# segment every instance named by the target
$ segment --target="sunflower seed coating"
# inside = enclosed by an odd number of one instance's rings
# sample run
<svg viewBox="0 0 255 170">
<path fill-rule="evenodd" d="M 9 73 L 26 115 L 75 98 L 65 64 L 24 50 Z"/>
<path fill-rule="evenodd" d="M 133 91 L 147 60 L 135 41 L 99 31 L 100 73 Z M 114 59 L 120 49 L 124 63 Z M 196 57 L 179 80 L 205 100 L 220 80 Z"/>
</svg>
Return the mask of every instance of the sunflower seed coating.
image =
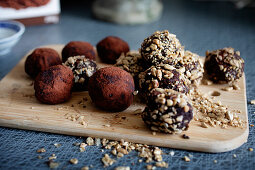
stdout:
<svg viewBox="0 0 255 170">
<path fill-rule="evenodd" d="M 244 61 L 240 56 L 240 52 L 238 51 L 234 51 L 234 49 L 230 47 L 228 48 L 224 48 L 209 52 L 207 50 L 206 54 L 205 65 L 205 69 L 210 79 L 215 82 L 225 82 L 229 83 L 233 82 L 241 77 L 242 77 L 244 69 Z"/>
<path fill-rule="evenodd" d="M 180 58 L 184 55 L 184 51 L 182 46 L 181 45 L 181 44 L 174 34 L 169 33 L 168 30 L 164 30 L 166 31 L 157 31 L 153 34 L 144 40 L 142 44 L 141 45 L 141 54 L 142 56 L 145 60 L 148 66 L 161 64 L 162 63 L 173 64 L 177 64 Z"/>
<path fill-rule="evenodd" d="M 65 63 L 63 64 L 71 69 L 74 75 L 74 85 L 73 89 L 77 91 L 87 90 L 88 81 L 91 76 L 96 72 L 97 68 L 97 66 L 95 62 L 82 56 L 75 56 L 73 57 L 69 57 Z"/>
<path fill-rule="evenodd" d="M 143 112 L 142 117 L 145 123 L 150 129 L 154 131 L 158 131 L 166 133 L 180 133 L 184 130 L 187 130 L 189 122 L 192 120 L 193 116 L 193 109 L 186 95 L 175 91 L 170 89 L 166 89 L 156 88 L 149 93 L 147 105 Z M 170 105 L 168 104 L 171 103 Z"/>
</svg>

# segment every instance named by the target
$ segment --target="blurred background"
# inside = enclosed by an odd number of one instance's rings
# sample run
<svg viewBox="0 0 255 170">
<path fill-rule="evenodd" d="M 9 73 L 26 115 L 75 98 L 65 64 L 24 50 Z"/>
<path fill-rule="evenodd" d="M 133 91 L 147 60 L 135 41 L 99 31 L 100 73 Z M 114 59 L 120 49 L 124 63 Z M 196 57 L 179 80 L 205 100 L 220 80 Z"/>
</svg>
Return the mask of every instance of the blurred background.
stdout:
<svg viewBox="0 0 255 170">
<path fill-rule="evenodd" d="M 89 42 L 95 46 L 100 40 L 109 35 L 118 36 L 128 42 L 132 50 L 137 50 L 143 40 L 157 30 L 164 30 L 166 29 L 175 34 L 185 48 L 202 56 L 204 56 L 206 50 L 212 50 L 230 46 L 240 51 L 245 60 L 247 56 L 253 56 L 253 52 L 255 41 L 255 9 L 254 0 L 173 0 L 80 0 L 71 1 L 67 0 L 0 0 L 0 20 L 4 20 L 15 19 L 22 22 L 26 25 L 26 30 L 21 40 L 11 52 L 12 58 L 8 57 L 8 60 L 0 59 L 0 62 L 10 66 L 0 72 L 1 78 L 30 50 L 39 46 L 50 44 L 65 44 L 73 40 L 80 40 Z"/>
</svg>

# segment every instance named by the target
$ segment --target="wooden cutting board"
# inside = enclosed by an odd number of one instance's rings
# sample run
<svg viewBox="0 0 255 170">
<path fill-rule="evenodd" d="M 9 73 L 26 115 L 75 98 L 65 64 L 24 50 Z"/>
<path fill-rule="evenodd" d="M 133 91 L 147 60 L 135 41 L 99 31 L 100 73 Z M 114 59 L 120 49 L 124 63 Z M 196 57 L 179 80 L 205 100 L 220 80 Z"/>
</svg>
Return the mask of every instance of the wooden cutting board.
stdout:
<svg viewBox="0 0 255 170">
<path fill-rule="evenodd" d="M 151 131 L 147 128 L 139 115 L 134 112 L 138 109 L 144 109 L 144 105 L 140 103 L 136 100 L 128 109 L 122 112 L 114 113 L 110 113 L 97 109 L 91 101 L 87 92 L 73 92 L 71 100 L 65 103 L 56 105 L 47 105 L 38 102 L 34 96 L 34 91 L 31 79 L 26 74 L 24 70 L 24 64 L 26 57 L 24 57 L 14 69 L 5 77 L 0 81 L 0 126 L 39 131 L 56 133 L 79 136 L 90 136 L 118 140 L 122 139 L 133 142 L 182 149 L 209 152 L 223 152 L 232 150 L 240 146 L 247 141 L 248 135 L 248 121 L 246 101 L 245 76 L 239 82 L 240 90 L 230 91 L 222 91 L 221 89 L 224 85 L 199 86 L 199 89 L 204 92 L 219 91 L 221 95 L 216 98 L 231 108 L 241 110 L 240 118 L 246 122 L 244 128 L 240 128 L 228 127 L 226 130 L 219 127 L 214 127 L 202 128 L 199 122 L 193 120 L 190 124 L 190 128 L 181 134 L 173 135 L 158 133 L 154 136 Z M 55 49 L 60 53 L 64 45 L 51 45 L 47 46 Z M 190 139 L 183 139 L 181 135 L 185 133 Z M 107 66 L 98 61 L 99 67 Z M 76 117 L 77 120 L 71 121 L 72 117 Z"/>
</svg>

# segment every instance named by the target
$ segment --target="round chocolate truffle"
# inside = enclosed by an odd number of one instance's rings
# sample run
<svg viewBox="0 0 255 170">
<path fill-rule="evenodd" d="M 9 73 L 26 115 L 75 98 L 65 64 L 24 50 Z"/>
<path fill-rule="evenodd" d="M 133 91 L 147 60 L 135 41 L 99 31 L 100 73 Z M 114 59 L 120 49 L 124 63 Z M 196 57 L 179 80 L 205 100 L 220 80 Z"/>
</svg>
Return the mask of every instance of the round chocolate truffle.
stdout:
<svg viewBox="0 0 255 170">
<path fill-rule="evenodd" d="M 133 77 L 127 72 L 117 67 L 106 67 L 100 69 L 90 77 L 88 88 L 89 94 L 92 100 L 95 104 L 98 107 L 104 110 L 113 111 L 122 111 L 129 107 L 132 104 L 133 100 L 134 84 Z"/>
<path fill-rule="evenodd" d="M 129 52 L 125 54 L 123 52 L 121 55 L 117 60 L 117 63 L 114 65 L 128 72 L 133 76 L 135 83 L 136 88 L 138 88 L 139 81 L 138 76 L 139 74 L 147 69 L 145 63 L 144 65 L 144 61 L 139 52 Z"/>
<path fill-rule="evenodd" d="M 65 62 L 69 57 L 78 56 L 85 56 L 87 58 L 91 60 L 96 60 L 96 53 L 94 48 L 90 43 L 82 41 L 71 41 L 63 48 L 62 53 L 62 61 Z"/>
<path fill-rule="evenodd" d="M 184 93 L 188 93 L 189 91 L 189 82 L 183 75 L 184 70 L 185 70 L 183 66 L 181 69 L 176 69 L 176 68 L 167 64 L 162 64 L 157 66 L 153 66 L 146 70 L 146 71 L 139 74 L 139 93 L 144 97 L 146 97 L 152 89 L 157 88 L 161 88 L 172 89 L 176 91 Z"/>
<path fill-rule="evenodd" d="M 108 36 L 99 42 L 96 47 L 97 47 L 98 56 L 100 57 L 103 62 L 107 63 L 112 64 L 116 63 L 116 60 L 120 57 L 121 53 L 126 53 L 129 51 L 129 47 L 128 43 L 121 39 L 117 37 L 113 36 Z"/>
<path fill-rule="evenodd" d="M 153 34 L 144 40 L 142 44 L 141 45 L 141 49 L 140 49 L 142 57 L 144 58 L 147 63 L 148 66 L 157 65 L 162 63 L 164 64 L 168 64 L 175 65 L 184 54 L 184 52 L 183 48 L 181 44 L 174 34 L 170 34 L 167 30 L 163 31 L 158 31 Z"/>
<path fill-rule="evenodd" d="M 74 75 L 74 83 L 73 90 L 76 91 L 82 91 L 87 90 L 88 82 L 90 77 L 96 72 L 97 68 L 97 66 L 95 62 L 82 56 L 76 56 L 72 57 L 69 57 L 65 63 L 63 64 L 68 67 L 72 70 L 72 71 Z"/>
<path fill-rule="evenodd" d="M 68 100 L 71 96 L 71 91 L 73 84 L 73 79 L 74 77 L 72 72 L 68 67 L 61 65 L 57 65 L 51 67 L 46 70 L 39 73 L 36 78 L 34 83 L 35 95 L 38 100 L 43 103 L 50 104 L 55 104 L 62 103 Z"/>
<path fill-rule="evenodd" d="M 185 51 L 184 55 L 180 60 L 177 65 L 174 66 L 178 69 L 182 68 L 180 67 L 185 67 L 185 69 L 184 74 L 187 79 L 190 80 L 190 83 L 198 85 L 201 81 L 203 76 L 204 71 L 203 67 L 203 63 L 201 62 L 200 57 L 196 54 L 189 51 Z"/>
<path fill-rule="evenodd" d="M 25 71 L 30 77 L 35 78 L 38 74 L 38 73 L 47 69 L 51 66 L 58 65 L 62 63 L 59 55 L 54 49 L 48 48 L 37 48 L 28 56 L 25 62 Z"/>
<path fill-rule="evenodd" d="M 151 91 L 148 98 L 148 102 L 146 107 L 143 112 L 142 117 L 143 120 L 148 127 L 153 131 L 158 131 L 166 133 L 180 133 L 184 130 L 188 129 L 189 122 L 192 120 L 193 116 L 193 109 L 191 105 L 188 100 L 187 96 L 181 93 L 174 91 L 170 89 L 166 89 L 156 88 Z"/>
<path fill-rule="evenodd" d="M 241 77 L 242 77 L 244 69 L 244 61 L 240 56 L 240 52 L 238 51 L 234 51 L 234 49 L 232 48 L 224 48 L 222 49 L 221 49 L 209 52 L 207 50 L 206 55 L 205 64 L 204 64 L 206 72 L 209 78 L 210 79 L 215 82 L 225 83 L 226 82 L 228 83 L 233 82 Z"/>
</svg>

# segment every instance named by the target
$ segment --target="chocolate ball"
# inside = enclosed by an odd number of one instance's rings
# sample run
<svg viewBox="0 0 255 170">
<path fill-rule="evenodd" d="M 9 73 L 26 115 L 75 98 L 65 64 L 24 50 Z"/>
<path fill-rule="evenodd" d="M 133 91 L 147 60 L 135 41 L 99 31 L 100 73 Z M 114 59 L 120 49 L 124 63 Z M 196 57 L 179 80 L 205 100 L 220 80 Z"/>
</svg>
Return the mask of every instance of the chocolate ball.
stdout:
<svg viewBox="0 0 255 170">
<path fill-rule="evenodd" d="M 74 83 L 73 90 L 76 91 L 82 91 L 87 90 L 89 79 L 96 71 L 97 70 L 97 66 L 95 62 L 82 56 L 75 56 L 73 57 L 69 57 L 67 60 L 64 64 L 65 66 L 69 67 L 72 71 L 74 75 Z"/>
<path fill-rule="evenodd" d="M 148 101 L 147 105 L 142 114 L 142 118 L 147 126 L 153 131 L 158 131 L 166 133 L 180 133 L 184 130 L 188 129 L 189 122 L 192 120 L 193 116 L 193 109 L 191 105 L 188 100 L 187 96 L 181 93 L 168 89 L 154 88 L 150 93 L 148 97 Z"/>
<path fill-rule="evenodd" d="M 88 89 L 89 90 L 89 94 L 92 100 L 95 104 L 96 106 L 104 110 L 111 111 L 122 111 L 129 107 L 132 103 L 133 102 L 134 82 L 133 77 L 127 72 L 117 67 L 106 67 L 100 69 L 90 77 Z"/>
<path fill-rule="evenodd" d="M 116 63 L 116 60 L 120 57 L 121 53 L 126 53 L 129 51 L 129 47 L 128 43 L 121 39 L 117 37 L 113 36 L 108 36 L 99 42 L 96 47 L 97 47 L 98 56 L 100 57 L 103 62 L 107 63 L 112 64 Z"/>
<path fill-rule="evenodd" d="M 125 54 L 123 52 L 121 55 L 117 60 L 117 63 L 114 65 L 128 72 L 133 76 L 135 82 L 135 86 L 137 90 L 138 89 L 139 83 L 138 75 L 142 72 L 146 70 L 147 68 L 145 64 L 144 65 L 144 61 L 139 52 L 129 52 Z"/>
<path fill-rule="evenodd" d="M 185 68 L 184 75 L 190 82 L 192 84 L 199 85 L 203 77 L 204 70 L 203 65 L 203 64 L 200 59 L 200 57 L 196 54 L 189 51 L 185 51 L 184 55 L 180 60 L 175 66 L 175 68 L 179 69 L 182 67 L 184 67 Z"/>
<path fill-rule="evenodd" d="M 59 55 L 54 49 L 48 48 L 37 48 L 28 56 L 25 62 L 25 71 L 30 77 L 35 78 L 38 74 L 38 73 L 47 69 L 51 66 L 58 65 L 62 63 Z"/>
<path fill-rule="evenodd" d="M 81 41 L 71 41 L 63 48 L 62 53 L 62 61 L 64 62 L 70 57 L 76 56 L 80 56 L 84 55 L 87 58 L 91 60 L 96 60 L 96 53 L 94 48 L 90 43 Z"/>
<path fill-rule="evenodd" d="M 165 64 L 169 64 L 173 65 L 177 64 L 177 63 L 184 54 L 184 52 L 183 48 L 181 44 L 174 34 L 170 34 L 167 30 L 163 31 L 158 31 L 153 34 L 144 40 L 142 44 L 141 45 L 141 49 L 140 49 L 142 57 L 143 57 L 149 67 L 153 65 L 157 65 L 162 63 Z"/>
<path fill-rule="evenodd" d="M 146 71 L 139 74 L 139 92 L 141 96 L 146 98 L 146 97 L 152 89 L 157 88 L 161 88 L 172 89 L 179 92 L 184 93 L 188 93 L 189 91 L 189 84 L 190 82 L 183 76 L 184 68 L 178 69 L 170 65 L 166 64 L 162 64 L 157 66 L 153 66 L 146 70 Z"/>
<path fill-rule="evenodd" d="M 71 91 L 73 84 L 73 79 L 74 77 L 72 72 L 68 67 L 61 65 L 57 65 L 51 67 L 46 70 L 39 73 L 36 78 L 34 83 L 35 95 L 38 100 L 43 103 L 50 104 L 57 104 L 62 103 L 70 99 L 71 95 Z"/>
<path fill-rule="evenodd" d="M 242 77 L 244 69 L 244 61 L 240 56 L 240 52 L 238 51 L 234 51 L 234 49 L 230 47 L 228 48 L 224 48 L 209 52 L 207 50 L 206 55 L 205 64 L 204 64 L 206 72 L 209 78 L 210 79 L 215 82 L 226 83 L 234 82 L 235 81 Z"/>
</svg>

